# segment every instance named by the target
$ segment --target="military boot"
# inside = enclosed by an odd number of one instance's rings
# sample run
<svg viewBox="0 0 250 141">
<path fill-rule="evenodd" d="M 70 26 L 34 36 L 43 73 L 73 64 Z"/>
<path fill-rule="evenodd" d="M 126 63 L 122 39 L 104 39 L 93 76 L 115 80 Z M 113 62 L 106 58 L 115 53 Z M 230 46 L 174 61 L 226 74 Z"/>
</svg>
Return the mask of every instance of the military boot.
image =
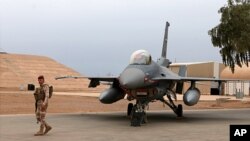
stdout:
<svg viewBox="0 0 250 141">
<path fill-rule="evenodd" d="M 46 134 L 53 128 L 51 126 L 46 123 L 45 124 L 45 130 L 44 134 Z"/>
<path fill-rule="evenodd" d="M 44 135 L 43 130 L 44 132 L 44 126 L 42 125 L 41 124 L 40 129 L 36 134 L 33 135 L 36 136 L 40 136 Z"/>
</svg>

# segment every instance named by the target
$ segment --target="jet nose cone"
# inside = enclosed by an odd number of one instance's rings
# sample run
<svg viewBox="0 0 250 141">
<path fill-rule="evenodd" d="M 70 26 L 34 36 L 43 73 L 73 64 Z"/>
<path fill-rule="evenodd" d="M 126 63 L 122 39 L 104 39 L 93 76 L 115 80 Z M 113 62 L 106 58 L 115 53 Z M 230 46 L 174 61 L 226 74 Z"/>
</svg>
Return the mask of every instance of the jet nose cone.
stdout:
<svg viewBox="0 0 250 141">
<path fill-rule="evenodd" d="M 119 79 L 120 84 L 124 87 L 128 89 L 132 89 L 136 88 L 141 87 L 144 85 L 144 79 L 145 75 L 144 72 L 139 69 L 135 68 L 129 68 L 125 70 L 124 70 L 120 76 Z"/>
</svg>

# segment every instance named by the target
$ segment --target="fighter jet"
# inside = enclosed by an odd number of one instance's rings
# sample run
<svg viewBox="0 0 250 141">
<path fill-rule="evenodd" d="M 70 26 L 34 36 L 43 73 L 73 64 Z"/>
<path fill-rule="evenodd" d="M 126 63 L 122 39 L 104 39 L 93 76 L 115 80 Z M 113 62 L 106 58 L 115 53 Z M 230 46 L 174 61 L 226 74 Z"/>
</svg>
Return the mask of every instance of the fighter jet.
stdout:
<svg viewBox="0 0 250 141">
<path fill-rule="evenodd" d="M 200 91 L 196 86 L 196 81 L 215 81 L 219 82 L 219 88 L 221 85 L 222 80 L 210 78 L 186 77 L 185 78 L 186 68 L 181 66 L 178 74 L 173 72 L 168 68 L 171 63 L 166 56 L 167 52 L 168 31 L 170 24 L 166 21 L 165 33 L 164 37 L 161 57 L 157 61 L 153 61 L 151 56 L 149 52 L 145 50 L 138 50 L 134 52 L 131 56 L 129 64 L 123 71 L 119 76 L 103 77 L 92 77 L 72 76 L 58 77 L 55 79 L 72 78 L 86 78 L 90 79 L 89 87 L 93 88 L 98 86 L 102 82 L 106 82 L 110 83 L 110 87 L 100 94 L 99 101 L 105 104 L 111 104 L 117 101 L 123 99 L 126 95 L 126 99 L 130 101 L 135 100 L 135 104 L 129 102 L 127 109 L 127 114 L 131 120 L 131 126 L 139 126 L 147 122 L 146 108 L 150 102 L 158 100 L 164 103 L 169 106 L 178 117 L 183 117 L 183 109 L 181 104 L 177 105 L 173 102 L 176 100 L 176 93 L 182 94 L 183 88 L 183 83 L 189 80 L 190 84 L 189 88 L 183 95 L 183 100 L 186 105 L 191 106 L 195 105 L 199 101 L 200 95 Z"/>
</svg>

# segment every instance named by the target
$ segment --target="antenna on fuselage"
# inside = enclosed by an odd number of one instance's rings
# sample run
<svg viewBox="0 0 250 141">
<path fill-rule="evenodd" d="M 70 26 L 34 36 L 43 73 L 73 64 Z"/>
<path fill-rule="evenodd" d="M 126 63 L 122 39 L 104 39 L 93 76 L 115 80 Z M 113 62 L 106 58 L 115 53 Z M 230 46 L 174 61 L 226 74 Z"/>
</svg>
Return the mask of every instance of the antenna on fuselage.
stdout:
<svg viewBox="0 0 250 141">
<path fill-rule="evenodd" d="M 165 32 L 163 42 L 162 53 L 161 58 L 158 59 L 157 63 L 162 66 L 169 67 L 169 65 L 172 63 L 166 58 L 167 56 L 167 49 L 168 35 L 168 29 L 170 25 L 169 22 L 166 22 Z"/>
</svg>

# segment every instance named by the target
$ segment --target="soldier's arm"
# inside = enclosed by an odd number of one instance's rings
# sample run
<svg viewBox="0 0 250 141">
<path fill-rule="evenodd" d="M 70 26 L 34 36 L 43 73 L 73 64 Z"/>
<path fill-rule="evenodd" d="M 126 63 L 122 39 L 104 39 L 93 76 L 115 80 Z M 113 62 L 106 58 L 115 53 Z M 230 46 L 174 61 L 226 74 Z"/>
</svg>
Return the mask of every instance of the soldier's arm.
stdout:
<svg viewBox="0 0 250 141">
<path fill-rule="evenodd" d="M 44 105 L 48 104 L 49 94 L 49 87 L 50 86 L 46 85 L 44 87 L 45 96 Z"/>
</svg>

